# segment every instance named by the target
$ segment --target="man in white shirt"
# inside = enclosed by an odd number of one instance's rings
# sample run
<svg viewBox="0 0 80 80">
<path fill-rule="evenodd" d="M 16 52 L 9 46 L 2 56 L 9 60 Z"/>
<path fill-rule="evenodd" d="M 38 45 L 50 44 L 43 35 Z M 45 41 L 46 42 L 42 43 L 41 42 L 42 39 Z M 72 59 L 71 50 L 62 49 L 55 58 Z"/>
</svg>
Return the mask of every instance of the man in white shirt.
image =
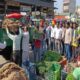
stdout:
<svg viewBox="0 0 80 80">
<path fill-rule="evenodd" d="M 55 50 L 55 27 L 52 27 L 51 30 L 51 50 Z"/>
<path fill-rule="evenodd" d="M 66 23 L 65 28 L 66 26 L 65 36 L 64 40 L 65 46 L 65 50 L 66 54 L 65 54 L 68 62 L 70 62 L 72 57 L 71 45 L 72 41 L 72 28 L 70 27 L 70 23 Z"/>
<path fill-rule="evenodd" d="M 60 54 L 61 52 L 61 46 L 62 34 L 62 29 L 60 23 L 59 24 L 58 22 L 57 27 L 55 30 L 55 44 L 56 52 L 57 50 Z"/>
<path fill-rule="evenodd" d="M 7 27 L 6 30 L 8 36 L 13 42 L 13 48 L 12 61 L 19 65 L 21 65 L 21 59 L 20 46 L 21 42 L 22 32 L 21 28 L 15 28 L 15 31 L 13 32 L 18 31 L 19 31 L 19 34 L 14 33 L 16 34 L 11 34 L 8 29 Z"/>
</svg>

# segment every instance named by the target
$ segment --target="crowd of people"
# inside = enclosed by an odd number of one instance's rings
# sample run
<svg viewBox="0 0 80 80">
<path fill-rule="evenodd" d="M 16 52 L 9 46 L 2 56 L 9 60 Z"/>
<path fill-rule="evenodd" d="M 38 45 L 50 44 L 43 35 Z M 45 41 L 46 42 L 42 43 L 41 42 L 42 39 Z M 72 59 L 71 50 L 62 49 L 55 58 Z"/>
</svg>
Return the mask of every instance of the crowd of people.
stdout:
<svg viewBox="0 0 80 80">
<path fill-rule="evenodd" d="M 43 54 L 44 54 L 46 50 L 51 50 L 56 51 L 60 54 L 65 56 L 67 59 L 69 63 L 71 61 L 78 57 L 79 54 L 77 53 L 80 53 L 79 47 L 80 41 L 80 30 L 78 24 L 75 22 L 64 22 L 60 23 L 62 22 L 57 22 L 56 25 L 52 25 L 51 23 L 46 23 L 46 21 L 42 27 L 39 26 L 35 26 L 34 24 L 34 28 L 36 27 L 38 32 L 36 35 L 38 35 L 39 38 L 39 35 L 37 34 L 40 33 L 41 33 L 40 38 L 36 39 L 34 38 L 35 34 L 34 33 L 31 34 L 31 31 L 30 34 L 32 35 L 31 38 L 32 38 L 33 35 L 33 40 L 32 40 L 31 44 L 34 45 L 34 50 L 32 51 L 35 51 L 35 47 L 37 51 L 35 52 L 39 52 L 34 56 L 38 57 L 39 58 L 37 59 L 41 58 Z M 38 45 L 38 46 L 35 45 L 39 44 Z M 38 53 L 38 56 L 37 55 Z M 40 56 L 41 54 L 41 57 Z"/>
<path fill-rule="evenodd" d="M 46 51 L 50 50 L 58 52 L 60 54 L 66 58 L 68 63 L 72 61 L 77 61 L 77 59 L 80 59 L 80 27 L 78 23 L 77 22 L 65 21 L 56 21 L 55 24 L 52 24 L 52 21 L 47 21 L 44 19 L 42 23 L 38 21 L 34 21 L 30 20 L 28 23 L 22 24 L 21 23 L 19 20 L 15 19 L 5 19 L 3 22 L 2 28 L 0 28 L 0 49 L 4 49 L 0 51 L 0 54 L 4 56 L 7 59 L 13 62 L 14 62 L 20 66 L 24 67 L 24 65 L 27 65 L 30 61 L 31 63 L 30 56 L 30 45 L 32 50 L 33 55 L 32 55 L 34 59 L 34 63 L 39 62 L 42 60 L 44 55 Z"/>
<path fill-rule="evenodd" d="M 68 62 L 73 61 L 75 61 L 79 55 L 80 51 L 80 29 L 79 25 L 75 22 L 69 22 L 65 21 L 61 22 L 60 21 L 56 21 L 56 24 L 53 25 L 50 21 L 44 21 L 44 23 L 42 26 L 39 22 L 38 25 L 35 21 L 31 21 L 27 24 L 21 27 L 18 26 L 20 26 L 19 21 L 12 21 L 8 24 L 10 25 L 7 25 L 6 29 L 6 33 L 10 40 L 11 38 L 12 42 L 13 47 L 12 45 L 13 49 L 12 47 L 13 52 L 10 57 L 11 60 L 20 65 L 21 64 L 24 62 L 31 60 L 29 58 L 29 54 L 30 48 L 29 50 L 30 44 L 34 55 L 34 62 L 37 62 L 42 60 L 44 53 L 48 50 L 56 51 L 57 52 L 62 55 L 66 57 Z"/>
</svg>

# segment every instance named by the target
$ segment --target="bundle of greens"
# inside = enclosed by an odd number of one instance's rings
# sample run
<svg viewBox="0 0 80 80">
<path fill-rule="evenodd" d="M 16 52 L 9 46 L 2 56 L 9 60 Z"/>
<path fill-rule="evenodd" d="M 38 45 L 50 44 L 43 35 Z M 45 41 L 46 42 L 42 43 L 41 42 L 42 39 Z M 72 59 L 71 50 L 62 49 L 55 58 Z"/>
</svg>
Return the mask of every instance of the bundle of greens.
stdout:
<svg viewBox="0 0 80 80">
<path fill-rule="evenodd" d="M 44 75 L 46 71 L 46 66 L 44 62 L 39 62 L 38 64 L 37 62 L 36 68 L 38 72 L 39 75 Z"/>
<path fill-rule="evenodd" d="M 45 76 L 45 73 L 46 75 L 49 71 L 54 73 L 57 75 L 58 75 L 58 72 L 61 72 L 59 71 L 60 69 L 60 65 L 56 62 L 51 62 L 45 61 L 43 62 L 37 63 L 37 68 L 39 75 L 44 76 Z M 56 72 L 56 73 L 55 73 L 55 72 Z"/>
<path fill-rule="evenodd" d="M 52 51 L 47 51 L 44 56 L 43 59 L 43 61 L 56 61 L 57 62 L 61 60 L 62 58 L 62 57 L 59 53 Z"/>
<path fill-rule="evenodd" d="M 50 70 L 53 64 L 58 64 L 58 60 L 59 62 L 62 58 L 62 57 L 59 53 L 51 51 L 48 51 L 44 54 L 42 62 L 37 63 L 37 69 L 39 74 L 42 75 L 43 75 Z M 52 71 L 56 71 L 54 70 L 52 69 Z M 54 69 L 56 68 L 54 67 L 53 67 Z"/>
<path fill-rule="evenodd" d="M 41 32 L 35 29 L 34 31 L 34 35 L 33 38 L 36 39 L 41 40 L 43 33 L 44 32 Z"/>
</svg>

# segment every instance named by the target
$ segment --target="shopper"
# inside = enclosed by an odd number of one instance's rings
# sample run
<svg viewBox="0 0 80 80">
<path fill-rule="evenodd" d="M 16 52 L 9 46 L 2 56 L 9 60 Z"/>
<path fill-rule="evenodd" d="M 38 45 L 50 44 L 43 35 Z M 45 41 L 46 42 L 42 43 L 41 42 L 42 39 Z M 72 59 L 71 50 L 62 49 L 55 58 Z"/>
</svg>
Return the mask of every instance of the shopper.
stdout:
<svg viewBox="0 0 80 80">
<path fill-rule="evenodd" d="M 51 50 L 55 50 L 55 30 L 54 25 L 51 29 Z"/>
<path fill-rule="evenodd" d="M 34 37 L 34 61 L 37 62 L 41 61 L 41 34 L 39 30 L 39 26 L 34 27 L 36 28 L 34 32 L 33 39 Z"/>
<path fill-rule="evenodd" d="M 57 27 L 55 30 L 55 42 L 56 52 L 57 50 L 60 54 L 61 52 L 61 46 L 62 34 L 62 29 L 60 23 L 59 24 L 58 22 Z"/>
<path fill-rule="evenodd" d="M 70 23 L 68 23 L 70 22 L 66 23 L 66 27 L 65 36 L 65 40 L 64 41 L 65 45 L 66 57 L 68 61 L 69 63 L 71 59 L 71 53 L 72 55 L 71 48 L 72 36 L 72 29 L 70 27 Z"/>
<path fill-rule="evenodd" d="M 75 40 L 78 41 L 78 47 L 76 48 L 77 52 L 76 50 L 77 54 L 77 63 L 78 61 L 80 65 L 80 29 L 78 29 L 78 35 Z"/>
<path fill-rule="evenodd" d="M 42 26 L 44 27 L 40 27 L 43 28 L 39 31 L 42 33 L 41 40 L 41 46 L 42 56 L 43 56 L 47 49 L 46 40 L 46 28 L 47 24 L 46 23 Z"/>
<path fill-rule="evenodd" d="M 12 34 L 10 33 L 8 28 L 6 26 L 6 31 L 8 36 L 13 42 L 13 48 L 12 61 L 19 65 L 21 65 L 21 59 L 20 46 L 22 34 L 22 32 L 21 28 L 15 27 L 14 30 L 14 34 Z M 13 25 L 12 27 L 14 27 Z M 10 27 L 11 27 L 11 26 L 10 25 Z"/>
<path fill-rule="evenodd" d="M 30 25 L 30 22 L 28 26 L 29 36 L 29 42 L 31 45 L 33 51 L 34 49 L 34 41 L 33 37 L 36 24 L 35 23 L 35 22 L 31 23 Z"/>
<path fill-rule="evenodd" d="M 46 28 L 46 37 L 47 49 L 48 51 L 50 48 L 50 42 L 51 32 L 52 24 L 50 22 L 49 26 L 47 23 Z"/>
<path fill-rule="evenodd" d="M 62 55 L 65 55 L 65 48 L 64 41 L 66 28 L 65 26 L 65 22 L 63 22 L 62 25 Z"/>
<path fill-rule="evenodd" d="M 29 33 L 27 27 L 23 27 L 23 31 L 22 40 L 22 64 L 25 62 L 30 60 L 29 57 Z"/>
<path fill-rule="evenodd" d="M 76 50 L 78 46 L 78 42 L 79 41 L 75 40 L 78 36 L 77 27 L 76 23 L 73 23 L 73 28 L 72 41 L 72 58 L 74 61 L 77 57 L 77 53 Z"/>
</svg>

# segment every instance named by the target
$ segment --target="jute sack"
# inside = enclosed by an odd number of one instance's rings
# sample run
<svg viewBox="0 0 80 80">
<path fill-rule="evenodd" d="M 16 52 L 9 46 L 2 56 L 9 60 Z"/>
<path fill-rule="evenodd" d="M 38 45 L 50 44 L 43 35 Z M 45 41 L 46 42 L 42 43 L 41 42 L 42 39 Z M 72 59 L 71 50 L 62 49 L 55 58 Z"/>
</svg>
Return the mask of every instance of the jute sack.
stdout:
<svg viewBox="0 0 80 80">
<path fill-rule="evenodd" d="M 27 76 L 25 74 L 24 70 L 14 63 L 10 62 L 5 64 L 0 68 L 0 80 L 28 80 Z"/>
</svg>

